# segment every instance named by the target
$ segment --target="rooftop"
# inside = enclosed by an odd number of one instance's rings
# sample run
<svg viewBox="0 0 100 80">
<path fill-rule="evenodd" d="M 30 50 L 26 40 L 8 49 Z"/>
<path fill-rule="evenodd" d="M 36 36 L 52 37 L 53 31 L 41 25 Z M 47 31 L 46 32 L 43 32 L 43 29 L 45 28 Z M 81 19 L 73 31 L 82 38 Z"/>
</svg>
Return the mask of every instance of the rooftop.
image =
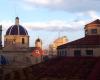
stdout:
<svg viewBox="0 0 100 80">
<path fill-rule="evenodd" d="M 63 45 L 62 45 L 57 48 L 63 48 L 76 46 L 76 47 L 80 46 L 84 46 L 85 47 L 89 46 L 92 47 L 90 46 L 100 45 L 100 35 L 90 35 L 86 36 L 82 38 L 76 40 Z"/>
<path fill-rule="evenodd" d="M 96 19 L 96 20 L 85 25 L 85 26 L 93 24 L 100 24 L 100 20 L 98 19 Z M 100 27 L 100 26 L 99 25 L 99 27 Z"/>
</svg>

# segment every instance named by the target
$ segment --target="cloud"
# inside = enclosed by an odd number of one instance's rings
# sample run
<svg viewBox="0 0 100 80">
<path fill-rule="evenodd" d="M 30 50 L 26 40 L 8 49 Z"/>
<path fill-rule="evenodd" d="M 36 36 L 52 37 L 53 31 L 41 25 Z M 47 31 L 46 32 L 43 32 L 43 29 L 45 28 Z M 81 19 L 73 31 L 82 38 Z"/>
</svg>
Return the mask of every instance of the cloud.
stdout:
<svg viewBox="0 0 100 80">
<path fill-rule="evenodd" d="M 1 26 L 2 24 L 3 31 L 7 30 L 10 26 L 14 24 L 14 22 L 10 20 L 6 21 L 7 20 L 4 20 L 0 21 Z"/>
<path fill-rule="evenodd" d="M 100 7 L 99 3 L 100 5 L 100 0 L 23 0 L 25 4 L 26 2 L 27 4 L 32 6 L 33 8 L 33 6 L 38 7 L 43 7 L 48 8 L 54 10 L 62 10 L 72 12 L 81 12 L 95 10 L 96 11 L 100 11 L 100 10 L 99 6 Z"/>
<path fill-rule="evenodd" d="M 24 0 L 24 1 L 29 3 L 30 4 L 34 4 L 39 6 L 40 5 L 44 6 L 48 6 L 52 4 L 52 5 L 56 5 L 57 3 L 57 5 L 61 3 L 63 0 Z"/>
<path fill-rule="evenodd" d="M 95 11 L 90 11 L 86 13 L 94 20 L 95 19 L 100 19 L 100 15 L 99 17 Z"/>
<path fill-rule="evenodd" d="M 98 12 L 92 11 L 87 11 L 89 12 L 82 13 L 78 13 L 77 12 L 76 17 L 77 15 L 79 19 L 75 19 L 71 21 L 61 20 L 53 20 L 49 21 L 35 22 L 30 21 L 32 22 L 23 22 L 21 23 L 24 27 L 25 25 L 25 29 L 26 28 L 29 30 L 39 30 L 54 31 L 70 31 L 68 32 L 73 31 L 78 31 L 84 28 L 84 25 L 93 21 L 96 19 L 100 19 L 100 16 L 96 13 Z M 4 25 L 3 26 L 3 30 L 7 30 L 9 26 L 10 27 L 12 25 L 14 25 L 14 22 L 10 20 L 7 21 L 3 20 L 1 22 L 0 20 L 0 24 Z M 85 17 L 83 16 L 87 16 L 91 18 L 92 19 L 80 19 L 79 17 Z"/>
<path fill-rule="evenodd" d="M 21 25 L 22 23 L 23 27 L 24 25 L 27 30 L 38 30 L 53 31 L 69 31 L 67 32 L 73 31 L 71 32 L 75 31 L 73 32 L 81 30 L 84 28 L 84 25 L 93 21 L 96 19 L 100 19 L 100 16 L 96 13 L 98 12 L 92 11 L 87 11 L 89 12 L 82 13 L 78 13 L 75 15 L 79 17 L 77 18 L 87 16 L 91 18 L 92 19 L 75 19 L 71 21 L 61 20 L 53 20 L 49 21 L 35 22 L 30 21 L 32 22 L 22 22 Z M 7 30 L 11 25 L 14 25 L 14 22 L 10 20 L 7 21 L 3 20 L 1 22 L 0 20 L 0 24 L 2 24 L 3 28 L 3 30 Z"/>
<path fill-rule="evenodd" d="M 56 20 L 51 20 L 53 21 L 41 22 L 26 22 L 20 23 L 24 26 L 25 26 L 26 29 L 31 30 L 39 30 L 52 31 L 70 31 L 68 32 L 73 31 L 71 32 L 75 31 L 73 32 L 78 31 L 83 28 L 87 21 L 82 20 L 78 21 L 74 20 L 75 21 L 70 21 Z M 0 25 L 1 23 L 3 27 L 3 29 L 5 32 L 10 26 L 14 24 L 12 21 L 0 21 Z"/>
</svg>

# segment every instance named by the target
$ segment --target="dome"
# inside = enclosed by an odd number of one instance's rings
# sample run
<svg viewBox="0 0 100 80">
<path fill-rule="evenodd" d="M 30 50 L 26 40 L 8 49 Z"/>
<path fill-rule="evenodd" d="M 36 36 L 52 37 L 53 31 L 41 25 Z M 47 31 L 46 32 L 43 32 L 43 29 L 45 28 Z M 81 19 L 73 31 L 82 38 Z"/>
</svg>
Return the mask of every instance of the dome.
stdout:
<svg viewBox="0 0 100 80">
<path fill-rule="evenodd" d="M 6 35 L 28 35 L 28 32 L 27 31 L 23 26 L 19 25 L 14 25 L 9 28 L 8 29 L 6 32 Z"/>
<path fill-rule="evenodd" d="M 39 39 L 36 39 L 36 42 L 41 42 L 41 39 L 37 38 Z"/>
<path fill-rule="evenodd" d="M 19 17 L 16 17 L 15 20 L 15 25 L 13 25 L 9 28 L 8 29 L 6 33 L 6 35 L 28 35 L 28 32 L 27 31 L 23 26 L 19 25 Z"/>
</svg>

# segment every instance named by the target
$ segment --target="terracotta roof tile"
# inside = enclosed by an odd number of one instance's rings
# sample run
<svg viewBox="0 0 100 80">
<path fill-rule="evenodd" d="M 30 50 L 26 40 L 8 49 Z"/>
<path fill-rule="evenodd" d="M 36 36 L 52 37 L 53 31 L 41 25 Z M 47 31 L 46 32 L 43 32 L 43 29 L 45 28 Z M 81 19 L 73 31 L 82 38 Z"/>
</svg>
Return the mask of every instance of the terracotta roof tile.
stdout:
<svg viewBox="0 0 100 80">
<path fill-rule="evenodd" d="M 86 24 L 86 26 L 92 24 L 100 24 L 100 20 L 98 19 L 96 19 L 96 20 L 90 23 Z M 99 25 L 99 27 L 100 27 L 100 26 Z"/>
<path fill-rule="evenodd" d="M 64 48 L 70 46 L 70 47 L 73 46 L 80 46 L 84 45 L 82 46 L 95 45 L 100 45 L 100 35 L 90 35 L 86 36 L 82 38 L 68 43 L 60 46 L 57 48 Z"/>
</svg>

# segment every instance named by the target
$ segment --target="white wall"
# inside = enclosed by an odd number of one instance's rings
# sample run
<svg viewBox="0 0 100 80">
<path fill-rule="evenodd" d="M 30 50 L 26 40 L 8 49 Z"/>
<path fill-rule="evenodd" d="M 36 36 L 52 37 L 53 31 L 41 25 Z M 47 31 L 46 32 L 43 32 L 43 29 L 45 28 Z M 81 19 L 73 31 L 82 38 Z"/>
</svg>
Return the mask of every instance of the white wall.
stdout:
<svg viewBox="0 0 100 80">
<path fill-rule="evenodd" d="M 87 50 L 93 50 L 93 56 L 97 56 L 96 57 L 100 56 L 100 48 L 68 48 L 64 49 L 60 49 L 59 51 L 61 52 L 66 50 L 67 52 L 67 56 L 74 56 L 74 50 L 81 50 L 81 56 L 87 56 L 86 51 Z M 64 54 L 63 52 L 62 54 Z"/>
</svg>

